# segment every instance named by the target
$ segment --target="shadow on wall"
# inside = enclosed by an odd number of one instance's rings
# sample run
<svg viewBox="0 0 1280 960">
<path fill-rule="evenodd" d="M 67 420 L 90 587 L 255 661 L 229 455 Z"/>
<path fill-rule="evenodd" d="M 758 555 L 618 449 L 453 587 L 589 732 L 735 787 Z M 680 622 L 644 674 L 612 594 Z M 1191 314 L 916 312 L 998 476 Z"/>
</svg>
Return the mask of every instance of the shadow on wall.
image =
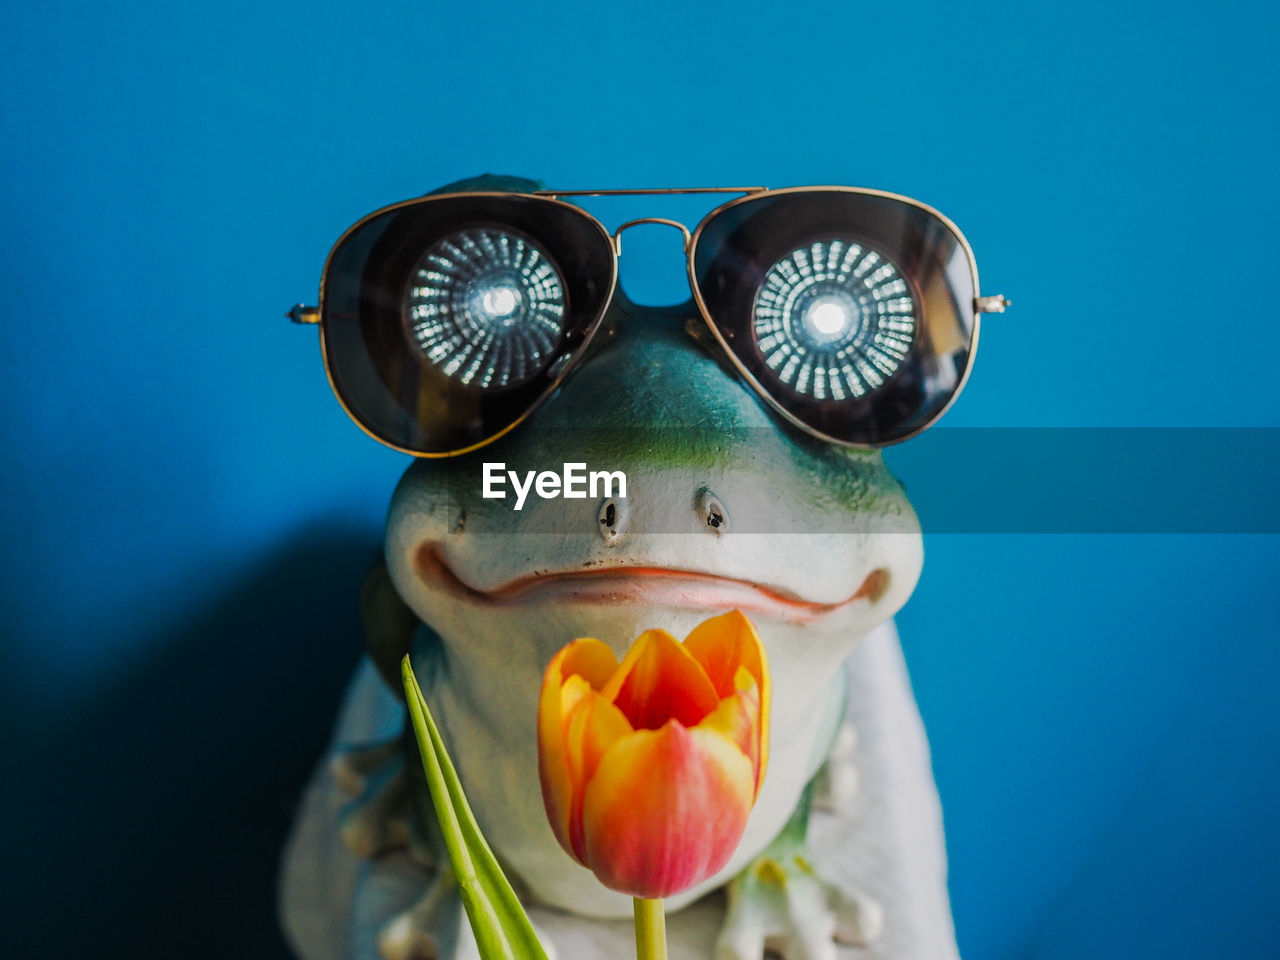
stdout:
<svg viewBox="0 0 1280 960">
<path fill-rule="evenodd" d="M 248 573 L 211 608 L 194 612 L 190 628 L 151 647 L 165 651 L 139 671 L 89 702 L 79 702 L 38 731 L 29 717 L 13 717 L 15 696 L 5 695 L 5 736 L 24 775 L 10 780 L 5 801 L 6 955 L 53 958 L 284 958 L 290 956 L 276 919 L 276 867 L 299 794 L 326 743 L 343 688 L 361 653 L 358 598 L 363 573 L 378 555 L 377 534 L 316 529 L 290 539 Z"/>
</svg>

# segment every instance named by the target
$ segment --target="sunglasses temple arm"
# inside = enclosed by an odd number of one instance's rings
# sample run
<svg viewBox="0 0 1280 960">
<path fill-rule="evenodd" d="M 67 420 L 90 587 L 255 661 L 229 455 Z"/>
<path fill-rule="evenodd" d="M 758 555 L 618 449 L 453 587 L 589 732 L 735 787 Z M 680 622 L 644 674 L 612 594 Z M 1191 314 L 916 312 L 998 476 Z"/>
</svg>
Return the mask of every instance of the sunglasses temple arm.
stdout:
<svg viewBox="0 0 1280 960">
<path fill-rule="evenodd" d="M 304 325 L 320 323 L 320 311 L 318 307 L 308 306 L 302 303 L 297 303 L 287 311 L 286 315 L 292 323 Z"/>
</svg>

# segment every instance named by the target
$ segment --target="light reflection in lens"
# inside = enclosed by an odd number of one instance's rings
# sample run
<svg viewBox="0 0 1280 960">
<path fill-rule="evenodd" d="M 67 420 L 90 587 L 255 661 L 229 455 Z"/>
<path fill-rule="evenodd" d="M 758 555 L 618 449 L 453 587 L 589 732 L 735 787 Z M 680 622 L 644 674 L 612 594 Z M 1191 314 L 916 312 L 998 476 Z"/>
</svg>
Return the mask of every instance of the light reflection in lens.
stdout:
<svg viewBox="0 0 1280 960">
<path fill-rule="evenodd" d="M 834 297 L 824 297 L 816 300 L 806 310 L 804 321 L 807 328 L 811 328 L 816 336 L 836 338 L 848 329 L 850 321 L 849 311 Z"/>
<path fill-rule="evenodd" d="M 797 392 L 820 400 L 858 398 L 881 387 L 900 367 L 909 354 L 916 329 L 915 304 L 897 266 L 878 252 L 852 240 L 836 238 L 815 241 L 788 254 L 769 267 L 754 302 L 753 329 L 762 358 L 779 379 Z"/>
<path fill-rule="evenodd" d="M 497 227 L 474 227 L 452 233 L 433 244 L 413 268 L 405 301 L 406 323 L 410 338 L 431 365 L 463 385 L 481 388 L 499 388 L 524 382 L 548 364 L 562 336 L 566 303 L 563 279 L 547 254 L 529 238 Z"/>
</svg>

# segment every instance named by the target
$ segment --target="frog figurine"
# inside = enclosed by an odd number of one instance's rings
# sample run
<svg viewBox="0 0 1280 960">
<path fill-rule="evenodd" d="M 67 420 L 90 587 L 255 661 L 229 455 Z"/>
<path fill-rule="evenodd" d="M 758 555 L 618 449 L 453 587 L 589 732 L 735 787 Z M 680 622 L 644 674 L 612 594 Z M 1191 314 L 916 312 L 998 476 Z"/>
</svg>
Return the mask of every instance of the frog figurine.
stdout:
<svg viewBox="0 0 1280 960">
<path fill-rule="evenodd" d="M 405 733 L 398 662 L 409 654 L 481 827 L 551 948 L 567 959 L 628 955 L 630 898 L 611 892 L 563 852 L 548 825 L 539 788 L 535 719 L 541 677 L 552 655 L 575 636 L 599 637 L 620 656 L 640 632 L 658 626 L 681 638 L 708 616 L 738 608 L 753 620 L 767 649 L 774 689 L 769 767 L 741 844 L 729 863 L 708 881 L 669 900 L 672 957 L 761 960 L 767 947 L 790 960 L 832 960 L 840 942 L 861 944 L 854 956 L 943 959 L 957 956 L 947 901 L 940 812 L 924 737 L 891 619 L 912 593 L 924 562 L 921 534 L 912 508 L 878 451 L 828 442 L 774 411 L 708 340 L 693 304 L 659 308 L 635 305 L 617 290 L 585 353 L 523 421 L 477 451 L 414 460 L 394 492 L 387 522 L 384 563 L 370 573 L 362 596 L 368 660 L 351 686 L 329 759 L 308 790 L 286 853 L 281 885 L 285 928 L 304 960 L 445 959 L 477 957 L 452 879 L 430 837 L 414 743 Z M 575 463 L 625 479 L 594 498 L 527 495 L 515 509 L 521 477 Z M 452 185 L 445 192 L 533 194 L 537 183 L 487 176 Z"/>
</svg>

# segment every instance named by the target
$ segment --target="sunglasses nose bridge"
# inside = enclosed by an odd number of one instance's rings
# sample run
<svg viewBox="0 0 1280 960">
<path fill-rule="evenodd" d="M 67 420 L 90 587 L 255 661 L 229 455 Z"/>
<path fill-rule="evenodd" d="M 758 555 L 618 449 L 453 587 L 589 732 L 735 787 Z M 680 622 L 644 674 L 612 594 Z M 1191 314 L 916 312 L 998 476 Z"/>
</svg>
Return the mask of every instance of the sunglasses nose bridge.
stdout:
<svg viewBox="0 0 1280 960">
<path fill-rule="evenodd" d="M 687 226 L 680 222 L 672 219 L 664 218 L 647 217 L 630 220 L 617 227 L 613 233 L 612 237 L 615 255 L 620 257 L 622 252 L 621 245 L 622 232 L 635 226 L 645 224 L 656 224 L 669 226 L 679 230 L 682 234 L 683 250 L 687 257 L 691 243 L 691 233 Z"/>
</svg>

